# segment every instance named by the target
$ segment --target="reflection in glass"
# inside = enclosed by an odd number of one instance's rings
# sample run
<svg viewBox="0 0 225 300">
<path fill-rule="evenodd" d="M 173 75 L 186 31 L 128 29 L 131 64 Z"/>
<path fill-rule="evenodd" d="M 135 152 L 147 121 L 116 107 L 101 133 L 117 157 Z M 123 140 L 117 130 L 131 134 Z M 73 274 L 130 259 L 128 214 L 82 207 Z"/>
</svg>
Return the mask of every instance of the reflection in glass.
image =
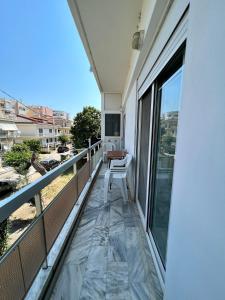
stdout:
<svg viewBox="0 0 225 300">
<path fill-rule="evenodd" d="M 163 263 L 165 266 L 166 256 L 167 238 L 168 230 L 169 216 L 171 197 L 174 163 L 175 157 L 176 143 L 177 129 L 180 106 L 180 97 L 182 73 L 182 67 L 177 72 L 166 81 L 159 89 L 161 102 L 160 115 L 157 143 L 157 164 L 156 169 L 155 192 L 153 202 L 152 216 L 151 231 L 160 255 Z"/>
<path fill-rule="evenodd" d="M 139 116 L 141 119 L 140 137 L 139 156 L 139 167 L 138 188 L 138 199 L 143 213 L 145 216 L 146 201 L 147 183 L 148 163 L 149 141 L 150 119 L 151 96 L 151 92 L 147 92 L 143 98 L 138 102 L 142 104 L 141 111 L 139 108 Z"/>
</svg>

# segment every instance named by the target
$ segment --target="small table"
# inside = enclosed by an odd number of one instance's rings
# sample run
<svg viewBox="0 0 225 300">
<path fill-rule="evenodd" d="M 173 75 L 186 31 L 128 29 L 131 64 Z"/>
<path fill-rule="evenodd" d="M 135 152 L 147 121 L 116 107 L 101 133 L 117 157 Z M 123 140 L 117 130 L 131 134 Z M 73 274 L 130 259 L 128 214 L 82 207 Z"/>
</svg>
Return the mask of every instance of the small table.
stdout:
<svg viewBox="0 0 225 300">
<path fill-rule="evenodd" d="M 126 156 L 127 152 L 125 151 L 118 150 L 116 151 L 107 151 L 107 158 L 109 161 L 109 168 L 110 166 L 111 160 L 116 159 L 122 159 Z"/>
</svg>

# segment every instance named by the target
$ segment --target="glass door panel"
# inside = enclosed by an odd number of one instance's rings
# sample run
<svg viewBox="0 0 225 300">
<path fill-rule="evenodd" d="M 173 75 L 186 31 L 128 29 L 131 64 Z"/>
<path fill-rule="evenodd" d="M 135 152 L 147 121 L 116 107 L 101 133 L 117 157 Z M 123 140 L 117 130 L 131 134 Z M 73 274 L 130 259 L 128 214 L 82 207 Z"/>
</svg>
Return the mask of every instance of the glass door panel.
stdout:
<svg viewBox="0 0 225 300">
<path fill-rule="evenodd" d="M 158 117 L 156 121 L 156 136 L 154 156 L 155 163 L 154 184 L 154 190 L 152 199 L 150 229 L 157 248 L 163 264 L 165 267 L 166 257 L 167 241 L 169 217 L 174 166 L 176 147 L 177 128 L 180 108 L 180 98 L 182 74 L 182 67 L 164 81 L 160 85 L 158 91 L 158 103 L 156 104 L 158 107 Z"/>
<path fill-rule="evenodd" d="M 139 102 L 139 114 L 140 122 L 139 141 L 139 145 L 138 168 L 138 199 L 143 213 L 145 216 L 146 202 L 147 185 L 148 167 L 148 163 L 149 143 L 150 121 L 151 99 L 151 91 L 147 91 L 145 95 L 143 97 Z"/>
</svg>

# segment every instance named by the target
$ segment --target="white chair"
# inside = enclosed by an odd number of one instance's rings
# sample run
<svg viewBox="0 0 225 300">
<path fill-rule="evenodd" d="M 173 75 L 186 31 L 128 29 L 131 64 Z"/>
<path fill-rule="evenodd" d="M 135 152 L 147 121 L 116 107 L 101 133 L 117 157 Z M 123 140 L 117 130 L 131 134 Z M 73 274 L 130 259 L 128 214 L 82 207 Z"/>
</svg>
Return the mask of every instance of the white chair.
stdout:
<svg viewBox="0 0 225 300">
<path fill-rule="evenodd" d="M 131 164 L 132 159 L 132 155 L 128 154 L 127 154 L 125 158 L 121 160 L 112 160 L 111 162 L 110 169 L 106 171 L 105 175 L 104 184 L 104 203 L 107 203 L 108 193 L 110 187 L 113 182 L 118 184 L 121 190 L 122 195 L 124 200 L 124 202 L 128 201 L 127 180 L 128 171 Z"/>
<path fill-rule="evenodd" d="M 107 162 L 107 151 L 112 151 L 116 150 L 116 146 L 115 144 L 111 142 L 108 142 L 104 144 L 103 147 L 103 161 L 106 162 Z"/>
</svg>

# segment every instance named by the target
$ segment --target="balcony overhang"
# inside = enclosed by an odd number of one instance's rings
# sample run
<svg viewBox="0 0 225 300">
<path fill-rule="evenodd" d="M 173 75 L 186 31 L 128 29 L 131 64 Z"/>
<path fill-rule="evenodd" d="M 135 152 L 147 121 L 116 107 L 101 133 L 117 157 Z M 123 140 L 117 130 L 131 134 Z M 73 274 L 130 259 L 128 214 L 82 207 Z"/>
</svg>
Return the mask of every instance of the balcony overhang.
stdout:
<svg viewBox="0 0 225 300">
<path fill-rule="evenodd" d="M 68 0 L 69 5 L 82 41 L 89 59 L 91 66 L 101 92 L 112 93 L 122 93 L 123 91 L 129 68 L 129 64 L 132 50 L 131 46 L 133 33 L 136 31 L 142 6 L 142 0 L 86 0 Z"/>
</svg>

